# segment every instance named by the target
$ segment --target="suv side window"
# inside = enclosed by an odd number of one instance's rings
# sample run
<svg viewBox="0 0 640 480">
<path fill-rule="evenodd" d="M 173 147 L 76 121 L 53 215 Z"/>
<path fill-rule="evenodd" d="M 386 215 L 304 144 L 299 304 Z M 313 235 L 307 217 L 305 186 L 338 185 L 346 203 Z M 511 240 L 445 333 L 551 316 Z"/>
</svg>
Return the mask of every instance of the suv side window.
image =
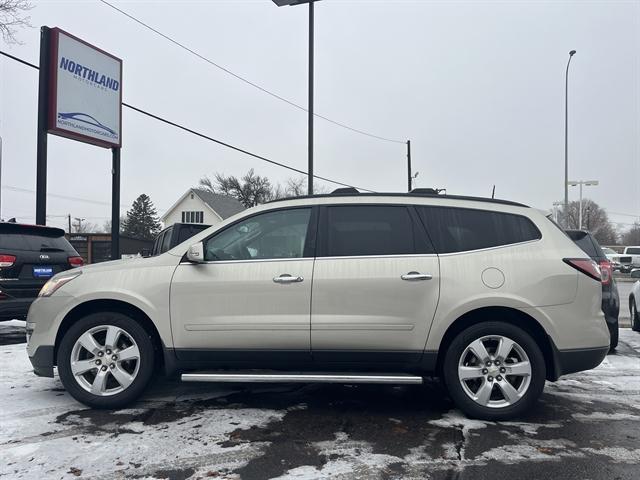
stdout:
<svg viewBox="0 0 640 480">
<path fill-rule="evenodd" d="M 407 206 L 369 205 L 353 205 L 349 206 L 330 206 L 326 208 L 326 217 L 324 256 L 353 256 L 415 254 L 415 237 L 412 219 Z"/>
<path fill-rule="evenodd" d="M 164 253 L 170 249 L 171 247 L 171 241 L 172 235 L 174 228 L 170 228 L 165 231 L 160 250 L 159 254 L 160 253 Z"/>
<path fill-rule="evenodd" d="M 541 233 L 529 219 L 520 215 L 498 212 L 465 208 L 418 206 L 418 211 L 428 233 L 438 253 L 449 253 L 467 251 L 512 244 L 533 240 L 541 239 Z"/>
<path fill-rule="evenodd" d="M 274 259 L 301 258 L 305 256 L 305 248 L 309 223 L 311 216 L 311 208 L 297 208 L 263 213 L 256 215 L 234 224 L 206 240 L 204 247 L 206 261 L 241 260 Z"/>
</svg>

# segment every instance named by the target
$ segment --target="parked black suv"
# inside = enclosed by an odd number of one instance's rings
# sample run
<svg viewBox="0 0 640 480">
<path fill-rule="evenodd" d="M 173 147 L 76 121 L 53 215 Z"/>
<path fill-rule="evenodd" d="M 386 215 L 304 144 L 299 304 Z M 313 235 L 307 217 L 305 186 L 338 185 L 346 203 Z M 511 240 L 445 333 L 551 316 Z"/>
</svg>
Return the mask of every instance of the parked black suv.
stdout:
<svg viewBox="0 0 640 480">
<path fill-rule="evenodd" d="M 619 306 L 620 306 L 617 286 L 613 274 L 613 268 L 611 263 L 607 258 L 599 244 L 592 234 L 586 231 L 578 230 L 566 230 L 566 232 L 573 241 L 593 260 L 597 262 L 600 267 L 602 275 L 602 308 L 610 331 L 611 341 L 611 351 L 617 347 L 619 334 L 618 329 Z"/>
<path fill-rule="evenodd" d="M 151 252 L 151 256 L 155 256 L 165 252 L 178 245 L 203 230 L 210 227 L 210 225 L 185 223 L 175 223 L 161 231 L 156 238 Z"/>
<path fill-rule="evenodd" d="M 83 265 L 83 260 L 64 236 L 64 230 L 57 228 L 4 222 L 0 222 L 0 321 L 15 319 L 25 319 L 30 305 L 37 296 L 41 288 L 48 279 L 59 272 Z"/>
</svg>

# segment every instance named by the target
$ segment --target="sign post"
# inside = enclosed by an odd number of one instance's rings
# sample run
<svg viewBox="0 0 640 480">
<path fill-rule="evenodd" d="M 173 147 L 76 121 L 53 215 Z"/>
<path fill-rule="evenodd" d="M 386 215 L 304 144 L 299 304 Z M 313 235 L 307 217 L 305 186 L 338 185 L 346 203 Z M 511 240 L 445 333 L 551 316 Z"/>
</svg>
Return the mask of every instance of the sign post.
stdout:
<svg viewBox="0 0 640 480">
<path fill-rule="evenodd" d="M 120 158 L 122 105 L 122 60 L 72 35 L 57 28 L 42 27 L 41 32 L 38 119 L 36 210 L 36 223 L 45 225 L 46 216 L 47 133 L 53 134 L 112 150 L 112 240 L 111 259 L 119 258 Z"/>
</svg>

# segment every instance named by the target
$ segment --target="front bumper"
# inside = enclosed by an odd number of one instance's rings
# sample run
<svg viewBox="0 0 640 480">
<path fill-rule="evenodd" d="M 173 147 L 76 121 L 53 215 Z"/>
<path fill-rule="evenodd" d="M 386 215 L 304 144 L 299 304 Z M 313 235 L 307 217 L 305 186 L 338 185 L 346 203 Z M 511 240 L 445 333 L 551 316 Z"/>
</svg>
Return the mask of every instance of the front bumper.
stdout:
<svg viewBox="0 0 640 480">
<path fill-rule="evenodd" d="M 41 345 L 36 348 L 34 353 L 29 359 L 34 369 L 34 373 L 38 376 L 47 377 L 54 377 L 54 372 L 53 368 L 54 364 L 54 346 L 50 345 Z"/>
<path fill-rule="evenodd" d="M 16 319 L 22 320 L 26 319 L 29 308 L 31 304 L 36 298 L 8 298 L 0 300 L 0 321 Z"/>
</svg>

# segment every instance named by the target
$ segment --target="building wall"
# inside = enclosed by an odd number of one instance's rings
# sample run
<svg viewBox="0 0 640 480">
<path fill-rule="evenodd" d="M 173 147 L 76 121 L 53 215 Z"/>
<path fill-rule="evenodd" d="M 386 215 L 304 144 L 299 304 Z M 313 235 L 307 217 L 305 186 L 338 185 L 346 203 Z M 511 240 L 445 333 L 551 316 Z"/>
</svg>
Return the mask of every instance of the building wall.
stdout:
<svg viewBox="0 0 640 480">
<path fill-rule="evenodd" d="M 182 222 L 182 211 L 203 211 L 203 223 L 209 225 L 214 225 L 220 223 L 221 219 L 214 213 L 211 210 L 197 195 L 190 193 L 172 210 L 166 218 L 163 218 L 163 222 L 165 227 L 173 224 Z"/>
<path fill-rule="evenodd" d="M 111 259 L 111 235 L 100 233 L 79 233 L 77 234 L 65 235 L 80 256 L 82 256 L 86 264 L 97 263 Z M 144 250 L 151 250 L 153 244 L 153 240 L 143 240 L 120 236 L 120 258 L 123 255 L 133 255 L 142 254 Z"/>
</svg>

